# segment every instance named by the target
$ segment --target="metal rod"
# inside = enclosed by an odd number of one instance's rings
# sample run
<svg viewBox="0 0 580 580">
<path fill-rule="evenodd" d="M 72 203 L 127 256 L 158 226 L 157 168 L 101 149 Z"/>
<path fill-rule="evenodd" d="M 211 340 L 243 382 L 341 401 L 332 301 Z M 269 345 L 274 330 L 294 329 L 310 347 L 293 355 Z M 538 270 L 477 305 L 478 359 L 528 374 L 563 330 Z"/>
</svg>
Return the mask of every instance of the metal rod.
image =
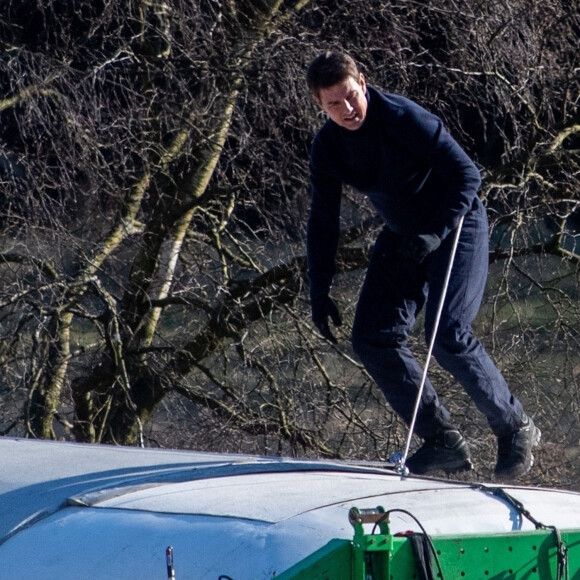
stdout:
<svg viewBox="0 0 580 580">
<path fill-rule="evenodd" d="M 167 576 L 168 580 L 172 580 L 176 579 L 174 567 L 173 550 L 173 546 L 168 546 L 166 550 Z"/>
<path fill-rule="evenodd" d="M 463 224 L 464 216 L 462 215 L 459 221 L 456 229 L 452 248 L 449 259 L 446 275 L 440 297 L 431 338 L 429 342 L 429 346 L 426 360 L 415 404 L 405 448 L 403 455 L 398 462 L 397 469 L 402 475 L 407 475 L 408 471 L 405 465 L 407 459 L 421 399 L 433 350 L 441 316 L 446 296 L 455 256 Z"/>
</svg>

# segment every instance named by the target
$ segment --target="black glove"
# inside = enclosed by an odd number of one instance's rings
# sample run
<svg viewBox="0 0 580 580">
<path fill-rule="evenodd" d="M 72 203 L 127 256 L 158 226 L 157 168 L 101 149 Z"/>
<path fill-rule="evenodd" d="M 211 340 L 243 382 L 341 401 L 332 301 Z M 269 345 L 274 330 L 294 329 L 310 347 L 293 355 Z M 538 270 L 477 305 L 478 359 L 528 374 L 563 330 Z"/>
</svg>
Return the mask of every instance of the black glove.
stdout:
<svg viewBox="0 0 580 580">
<path fill-rule="evenodd" d="M 401 254 L 417 263 L 423 262 L 426 257 L 440 246 L 442 240 L 435 234 L 419 234 L 421 235 L 411 236 L 404 238 L 399 249 Z"/>
<path fill-rule="evenodd" d="M 332 343 L 336 345 L 337 341 L 330 329 L 328 319 L 330 317 L 334 325 L 338 327 L 342 325 L 342 320 L 338 309 L 334 301 L 326 294 L 311 301 L 312 319 L 313 322 L 323 337 L 330 341 Z"/>
</svg>

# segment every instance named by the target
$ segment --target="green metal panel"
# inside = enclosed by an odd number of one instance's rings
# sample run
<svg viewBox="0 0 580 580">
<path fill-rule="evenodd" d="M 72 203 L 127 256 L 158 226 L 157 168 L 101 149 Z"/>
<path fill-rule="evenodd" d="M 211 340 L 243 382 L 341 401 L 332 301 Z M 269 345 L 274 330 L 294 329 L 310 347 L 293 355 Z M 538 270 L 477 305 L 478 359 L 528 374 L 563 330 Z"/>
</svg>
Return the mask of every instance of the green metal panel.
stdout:
<svg viewBox="0 0 580 580">
<path fill-rule="evenodd" d="M 442 536 L 431 537 L 445 580 L 556 580 L 558 562 L 556 533 L 550 529 L 537 531 L 474 535 Z M 277 580 L 408 580 L 419 578 L 411 545 L 406 536 L 393 536 L 387 533 L 361 534 L 361 527 L 355 526 L 355 536 L 353 542 L 335 540 L 291 569 L 279 576 Z M 580 530 L 561 532 L 561 539 L 567 550 L 569 580 L 580 580 Z M 381 531 L 385 532 L 385 526 L 381 525 Z M 438 574 L 437 565 L 433 570 Z"/>
<path fill-rule="evenodd" d="M 445 580 L 481 579 L 524 580 L 538 579 L 543 580 L 556 580 L 558 561 L 556 536 L 549 529 L 540 531 L 464 536 L 439 536 L 432 539 Z M 389 555 L 384 552 L 383 556 L 389 560 L 389 576 L 376 576 L 377 579 L 417 578 L 414 557 L 408 539 L 395 537 L 393 552 Z M 562 533 L 562 540 L 567 547 L 569 579 L 580 580 L 580 531 Z M 436 564 L 433 569 L 438 573 Z"/>
<path fill-rule="evenodd" d="M 335 539 L 294 566 L 285 572 L 276 576 L 276 580 L 352 580 L 352 543 L 347 540 L 341 540 Z"/>
</svg>

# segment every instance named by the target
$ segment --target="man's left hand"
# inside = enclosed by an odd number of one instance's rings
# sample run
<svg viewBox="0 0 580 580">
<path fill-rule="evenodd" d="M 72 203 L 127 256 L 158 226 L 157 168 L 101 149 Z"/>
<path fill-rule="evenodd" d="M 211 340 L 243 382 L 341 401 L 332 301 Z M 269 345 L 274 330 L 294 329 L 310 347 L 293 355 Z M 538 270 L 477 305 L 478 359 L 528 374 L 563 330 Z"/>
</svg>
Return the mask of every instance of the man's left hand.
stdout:
<svg viewBox="0 0 580 580">
<path fill-rule="evenodd" d="M 399 250 L 401 254 L 417 263 L 422 263 L 428 255 L 439 247 L 441 243 L 441 239 L 435 234 L 419 234 L 421 235 L 410 236 L 403 239 Z"/>
<path fill-rule="evenodd" d="M 325 338 L 334 344 L 338 343 L 336 338 L 330 329 L 329 322 L 329 317 L 337 328 L 342 325 L 342 320 L 336 303 L 326 294 L 316 298 L 311 301 L 312 315 L 312 319 L 315 325 L 324 338 Z"/>
</svg>

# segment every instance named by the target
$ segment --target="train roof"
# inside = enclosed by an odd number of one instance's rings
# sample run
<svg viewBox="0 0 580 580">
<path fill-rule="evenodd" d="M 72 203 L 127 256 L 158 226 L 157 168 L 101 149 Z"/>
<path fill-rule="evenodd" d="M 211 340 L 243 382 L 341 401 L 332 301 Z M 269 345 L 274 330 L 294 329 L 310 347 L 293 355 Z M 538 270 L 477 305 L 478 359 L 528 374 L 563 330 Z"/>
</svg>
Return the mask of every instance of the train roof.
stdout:
<svg viewBox="0 0 580 580">
<path fill-rule="evenodd" d="M 393 532 L 417 529 L 417 521 L 431 535 L 499 533 L 535 529 L 535 521 L 564 530 L 577 528 L 580 521 L 580 494 L 563 490 L 450 481 L 433 478 L 403 477 L 387 465 L 140 448 L 0 438 L 0 547 L 1 577 L 59 579 L 166 578 L 166 547 L 172 546 L 177 578 L 249 580 L 272 579 L 334 538 L 352 539 L 353 530 L 347 518 L 350 507 L 396 509 L 389 522 Z"/>
</svg>

